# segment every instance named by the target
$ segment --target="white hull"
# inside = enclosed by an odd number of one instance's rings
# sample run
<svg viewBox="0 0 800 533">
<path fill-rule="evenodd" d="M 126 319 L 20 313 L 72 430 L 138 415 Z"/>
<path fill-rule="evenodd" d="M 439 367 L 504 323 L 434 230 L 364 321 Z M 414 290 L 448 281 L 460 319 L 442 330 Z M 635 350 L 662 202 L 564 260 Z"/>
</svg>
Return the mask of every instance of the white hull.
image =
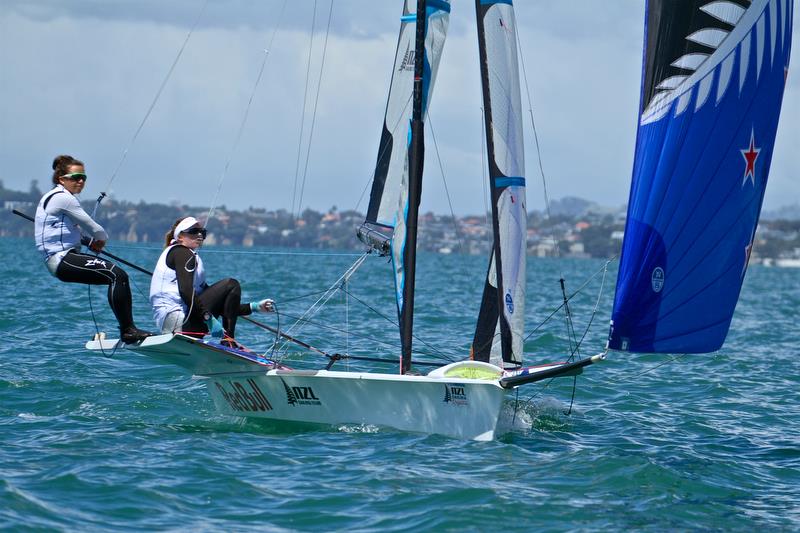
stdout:
<svg viewBox="0 0 800 533">
<path fill-rule="evenodd" d="M 207 376 L 208 388 L 219 411 L 238 416 L 325 424 L 330 425 L 349 424 L 383 426 L 409 431 L 440 434 L 463 439 L 490 440 L 495 438 L 499 416 L 506 392 L 496 381 L 464 380 L 447 380 L 418 376 L 326 371 L 297 371 L 273 370 L 266 373 L 249 373 L 227 376 Z"/>
<path fill-rule="evenodd" d="M 490 440 L 498 436 L 498 426 L 505 396 L 511 389 L 501 385 L 501 378 L 509 378 L 501 369 L 490 364 L 469 361 L 453 363 L 423 376 L 317 370 L 293 370 L 277 365 L 257 354 L 224 348 L 216 343 L 183 336 L 167 334 L 147 338 L 139 344 L 124 345 L 115 340 L 90 341 L 86 346 L 90 350 L 110 350 L 121 347 L 185 369 L 206 381 L 213 401 L 220 412 L 236 416 L 333 425 L 349 424 L 392 427 L 401 430 L 444 435 L 463 439 Z M 526 377 L 559 370 L 563 363 L 522 370 L 513 374 Z M 576 369 L 565 376 L 579 373 L 581 369 Z"/>
</svg>

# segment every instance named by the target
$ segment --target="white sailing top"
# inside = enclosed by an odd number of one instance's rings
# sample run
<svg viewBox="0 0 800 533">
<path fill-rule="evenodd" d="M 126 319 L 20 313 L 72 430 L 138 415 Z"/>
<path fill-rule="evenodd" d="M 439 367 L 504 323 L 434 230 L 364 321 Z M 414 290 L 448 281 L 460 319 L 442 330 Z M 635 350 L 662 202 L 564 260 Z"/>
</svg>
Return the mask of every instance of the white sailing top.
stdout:
<svg viewBox="0 0 800 533">
<path fill-rule="evenodd" d="M 149 298 L 153 309 L 154 318 L 159 329 L 163 328 L 164 321 L 170 312 L 181 310 L 186 317 L 189 313 L 189 308 L 180 296 L 176 271 L 167 265 L 167 254 L 178 244 L 173 244 L 164 249 L 157 262 L 151 281 Z M 205 286 L 205 276 L 203 263 L 199 255 L 193 251 L 195 263 L 193 282 L 194 294 L 199 295 Z"/>
<path fill-rule="evenodd" d="M 35 216 L 35 239 L 36 245 L 47 265 L 49 271 L 54 275 L 61 260 L 70 250 L 81 251 L 81 237 L 80 226 L 88 231 L 94 240 L 108 240 L 108 236 L 104 229 L 91 218 L 81 206 L 76 196 L 59 184 L 43 196 L 38 205 Z"/>
</svg>

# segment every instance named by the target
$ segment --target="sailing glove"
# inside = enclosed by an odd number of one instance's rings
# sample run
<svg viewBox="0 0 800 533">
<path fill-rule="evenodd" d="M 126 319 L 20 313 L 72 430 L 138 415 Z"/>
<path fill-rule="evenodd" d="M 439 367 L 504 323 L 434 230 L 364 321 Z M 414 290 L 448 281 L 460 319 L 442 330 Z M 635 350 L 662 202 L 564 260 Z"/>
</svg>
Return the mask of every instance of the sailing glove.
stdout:
<svg viewBox="0 0 800 533">
<path fill-rule="evenodd" d="M 211 316 L 206 322 L 206 325 L 212 337 L 219 338 L 223 337 L 224 333 L 224 329 L 221 322 L 215 317 Z"/>
<path fill-rule="evenodd" d="M 252 312 L 256 312 L 267 313 L 274 312 L 275 309 L 274 305 L 274 301 L 271 299 L 264 299 L 260 301 L 252 302 L 249 304 Z"/>
</svg>

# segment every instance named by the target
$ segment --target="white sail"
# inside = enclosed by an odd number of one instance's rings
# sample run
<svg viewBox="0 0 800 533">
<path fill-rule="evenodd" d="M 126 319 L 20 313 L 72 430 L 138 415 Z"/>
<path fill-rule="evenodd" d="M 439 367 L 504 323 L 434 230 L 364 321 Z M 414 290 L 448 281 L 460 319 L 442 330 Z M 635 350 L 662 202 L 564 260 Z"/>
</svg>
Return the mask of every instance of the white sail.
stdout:
<svg viewBox="0 0 800 533">
<path fill-rule="evenodd" d="M 476 0 L 488 153 L 494 236 L 493 251 L 473 346 L 473 358 L 487 361 L 491 350 L 491 361 L 503 362 L 506 366 L 520 365 L 522 361 L 525 310 L 526 228 L 527 218 L 525 192 L 523 137 L 515 17 L 512 3 L 508 0 L 497 1 Z"/>
</svg>

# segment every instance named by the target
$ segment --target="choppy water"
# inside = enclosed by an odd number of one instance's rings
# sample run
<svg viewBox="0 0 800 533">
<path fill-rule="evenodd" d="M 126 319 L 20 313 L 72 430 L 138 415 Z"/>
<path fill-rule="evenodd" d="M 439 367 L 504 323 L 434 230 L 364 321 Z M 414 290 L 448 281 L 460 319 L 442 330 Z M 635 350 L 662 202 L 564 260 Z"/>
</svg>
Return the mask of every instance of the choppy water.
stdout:
<svg viewBox="0 0 800 533">
<path fill-rule="evenodd" d="M 93 315 L 103 331 L 115 331 L 102 290 L 58 283 L 48 276 L 28 241 L 0 240 L 0 251 L 5 257 L 0 273 L 6 287 L 0 296 L 0 325 L 4 341 L 0 350 L 0 525 L 9 530 L 157 530 L 386 531 L 681 530 L 800 530 L 800 364 L 796 318 L 800 300 L 800 270 L 750 267 L 728 341 L 718 354 L 679 357 L 613 355 L 578 378 L 572 414 L 567 415 L 573 390 L 570 378 L 524 389 L 524 407 L 514 431 L 496 442 L 480 443 L 366 427 L 313 428 L 241 420 L 217 414 L 202 384 L 174 369 L 128 353 L 106 359 L 81 348 L 95 330 Z M 420 260 L 417 326 L 419 350 L 463 357 L 471 337 L 485 269 L 484 258 L 423 255 Z M 330 327 L 302 330 L 299 335 L 321 349 L 393 357 L 397 353 L 395 328 L 358 301 L 391 318 L 394 312 L 387 264 L 371 257 L 349 284 L 349 302 L 337 295 L 314 321 Z M 205 251 L 210 279 L 230 275 L 241 278 L 246 298 L 275 297 L 283 314 L 281 328 L 314 300 L 295 299 L 332 284 L 356 256 L 273 255 Z M 561 301 L 557 280 L 562 270 L 572 290 L 602 267 L 602 261 L 529 261 L 529 331 Z M 529 339 L 525 351 L 558 360 L 566 347 L 562 315 Z M 602 349 L 613 295 L 613 264 L 582 352 L 589 354 Z M 590 320 L 601 284 L 598 276 L 573 303 L 579 335 Z M 136 322 L 150 326 L 146 276 L 133 273 Z M 150 269 L 159 253 L 154 248 L 119 246 L 110 250 Z M 266 350 L 273 338 L 244 323 L 237 336 L 248 345 Z M 321 366 L 324 360 L 300 357 L 292 348 L 291 365 Z"/>
</svg>

